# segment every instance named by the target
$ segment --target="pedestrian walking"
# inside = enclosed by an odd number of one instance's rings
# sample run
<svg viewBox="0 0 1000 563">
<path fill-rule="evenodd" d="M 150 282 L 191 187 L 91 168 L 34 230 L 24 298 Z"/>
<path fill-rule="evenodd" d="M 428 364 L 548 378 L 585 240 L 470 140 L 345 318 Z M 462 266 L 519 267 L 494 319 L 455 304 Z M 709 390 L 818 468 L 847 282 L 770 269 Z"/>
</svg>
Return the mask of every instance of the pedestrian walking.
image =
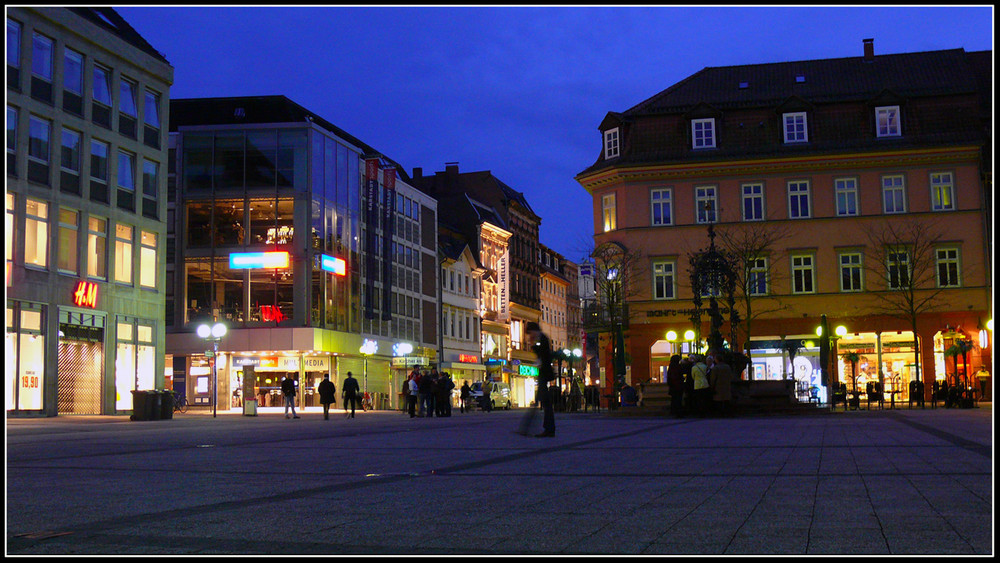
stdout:
<svg viewBox="0 0 1000 563">
<path fill-rule="evenodd" d="M 539 325 L 534 322 L 529 322 L 524 326 L 530 344 L 536 356 L 538 364 L 538 371 L 536 397 L 544 413 L 543 418 L 543 431 L 535 436 L 540 437 L 555 437 L 555 428 L 553 398 L 549 391 L 549 385 L 555 378 L 552 369 L 552 351 L 549 339 L 540 329 Z M 530 407 L 526 413 L 517 432 L 522 435 L 526 435 L 537 411 Z"/>
<path fill-rule="evenodd" d="M 734 376 L 734 372 L 728 362 L 724 361 L 725 359 L 721 352 L 716 351 L 712 357 L 714 361 L 709 373 L 710 377 L 710 385 L 713 391 L 713 399 L 716 412 L 721 416 L 729 416 L 731 412 L 731 403 L 732 399 L 731 386 Z"/>
<path fill-rule="evenodd" d="M 678 418 L 682 416 L 684 381 L 684 377 L 680 363 L 681 357 L 675 353 L 670 360 L 667 371 L 667 382 L 671 400 L 670 407 L 670 414 Z"/>
<path fill-rule="evenodd" d="M 317 390 L 319 394 L 325 420 L 329 420 L 329 410 L 331 404 L 335 403 L 336 389 L 335 385 L 329 378 L 329 374 L 325 374 L 323 379 L 318 386 Z"/>
<path fill-rule="evenodd" d="M 350 403 L 350 410 L 346 417 L 353 418 L 355 417 L 355 409 L 358 402 L 360 389 L 359 386 L 358 381 L 353 377 L 352 372 L 348 371 L 347 376 L 343 384 L 343 395 L 345 412 L 347 411 L 348 403 Z"/>
<path fill-rule="evenodd" d="M 284 397 L 285 409 L 285 419 L 291 418 L 289 415 L 289 409 L 291 409 L 291 416 L 297 419 L 300 418 L 296 413 L 295 408 L 296 388 L 294 380 L 290 377 L 285 377 L 281 384 L 282 393 Z"/>
</svg>

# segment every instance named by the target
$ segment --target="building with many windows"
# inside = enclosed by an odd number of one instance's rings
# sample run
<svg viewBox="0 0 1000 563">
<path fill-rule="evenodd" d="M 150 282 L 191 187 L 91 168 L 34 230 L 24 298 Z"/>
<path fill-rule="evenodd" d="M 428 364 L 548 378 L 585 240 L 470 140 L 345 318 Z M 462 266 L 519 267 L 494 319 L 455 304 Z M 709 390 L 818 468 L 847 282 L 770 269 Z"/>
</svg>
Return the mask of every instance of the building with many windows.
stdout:
<svg viewBox="0 0 1000 563">
<path fill-rule="evenodd" d="M 327 373 L 339 388 L 350 370 L 365 391 L 376 395 L 375 407 L 391 407 L 411 365 L 428 366 L 437 361 L 439 319 L 436 200 L 413 188 L 400 168 L 368 145 L 283 96 L 172 100 L 171 105 L 172 203 L 168 275 L 170 279 L 167 344 L 173 388 L 188 395 L 191 404 L 209 405 L 218 396 L 218 409 L 238 408 L 244 400 L 256 398 L 261 406 L 279 405 L 280 381 L 287 377 L 298 382 L 302 406 L 319 404 L 315 388 Z M 215 379 L 205 342 L 194 333 L 197 325 L 214 322 L 228 324 L 228 333 L 221 343 Z"/>
<path fill-rule="evenodd" d="M 461 386 L 463 380 L 470 382 L 483 380 L 486 368 L 483 363 L 481 333 L 482 317 L 483 277 L 487 270 L 479 263 L 476 241 L 470 244 L 459 231 L 441 222 L 439 226 L 439 245 L 441 264 L 441 348 L 439 370 L 450 374 L 457 387 Z"/>
<path fill-rule="evenodd" d="M 9 416 L 55 416 L 59 414 L 124 414 L 132 410 L 133 391 L 163 388 L 164 317 L 165 179 L 169 90 L 173 80 L 173 66 L 111 8 L 14 7 L 7 10 L 7 98 L 6 281 L 7 303 L 6 406 Z"/>
<path fill-rule="evenodd" d="M 988 388 L 992 347 L 991 310 L 991 53 L 954 50 L 875 55 L 873 41 L 866 39 L 862 56 L 828 59 L 707 68 L 623 112 L 609 112 L 600 125 L 602 147 L 596 162 L 576 176 L 593 197 L 596 245 L 614 241 L 641 258 L 636 293 L 627 302 L 629 314 L 626 341 L 632 380 L 661 379 L 670 354 L 681 351 L 686 330 L 709 334 L 708 316 L 695 323 L 689 257 L 710 246 L 709 226 L 717 248 L 732 252 L 738 264 L 735 310 L 740 314 L 734 331 L 725 302 L 723 333 L 729 342 L 753 357 L 745 379 L 795 379 L 801 392 L 839 382 L 864 390 L 869 382 L 881 384 L 888 398 L 907 401 L 913 380 L 923 382 L 925 394 L 945 378 Z M 824 314 L 833 339 L 832 378 L 824 381 L 817 332 Z M 967 367 L 952 358 L 949 351 L 958 339 L 975 343 Z M 857 382 L 842 356 L 845 351 L 859 354 Z M 788 347 L 799 350 L 793 365 L 788 362 Z M 701 288 L 706 306 L 712 289 Z M 602 358 L 610 373 L 611 358 Z"/>
</svg>

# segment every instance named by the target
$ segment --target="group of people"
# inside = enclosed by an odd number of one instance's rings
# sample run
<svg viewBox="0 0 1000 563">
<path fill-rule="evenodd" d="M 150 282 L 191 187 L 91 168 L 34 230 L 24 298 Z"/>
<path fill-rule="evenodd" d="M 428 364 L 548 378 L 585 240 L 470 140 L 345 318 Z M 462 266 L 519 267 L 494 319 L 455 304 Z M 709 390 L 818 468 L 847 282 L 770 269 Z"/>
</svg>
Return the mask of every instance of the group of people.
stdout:
<svg viewBox="0 0 1000 563">
<path fill-rule="evenodd" d="M 342 394 L 345 412 L 350 407 L 348 418 L 355 418 L 355 410 L 361 395 L 359 381 L 354 378 L 352 372 L 348 371 L 343 386 Z M 323 409 L 324 419 L 328 421 L 330 406 L 336 403 L 336 387 L 327 374 L 317 387 L 318 392 Z M 295 411 L 295 383 L 293 379 L 287 377 L 282 381 L 281 388 L 285 403 L 285 418 L 300 418 Z M 292 417 L 289 416 L 290 409 Z"/>
<path fill-rule="evenodd" d="M 706 355 L 694 354 L 682 359 L 680 355 L 672 355 L 667 370 L 667 381 L 671 398 L 670 413 L 677 417 L 691 416 L 704 417 L 712 413 L 722 416 L 730 416 L 732 412 L 732 382 L 736 376 L 723 351 L 713 350 Z"/>
<path fill-rule="evenodd" d="M 450 417 L 452 412 L 451 396 L 456 384 L 447 372 L 438 372 L 436 368 L 422 372 L 415 367 L 408 376 L 401 389 L 402 405 L 411 418 L 420 417 Z M 468 410 L 467 402 L 469 395 L 469 385 L 465 381 L 461 389 L 461 412 Z"/>
</svg>

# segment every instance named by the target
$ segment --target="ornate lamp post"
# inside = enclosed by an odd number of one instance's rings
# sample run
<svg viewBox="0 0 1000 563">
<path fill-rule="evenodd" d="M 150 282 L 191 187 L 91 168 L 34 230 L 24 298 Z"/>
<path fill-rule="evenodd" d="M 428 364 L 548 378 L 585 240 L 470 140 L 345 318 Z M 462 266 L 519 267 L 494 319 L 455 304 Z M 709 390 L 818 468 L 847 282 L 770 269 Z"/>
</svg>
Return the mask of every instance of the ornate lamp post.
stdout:
<svg viewBox="0 0 1000 563">
<path fill-rule="evenodd" d="M 199 337 L 211 342 L 213 346 L 212 357 L 213 397 L 213 419 L 217 414 L 218 390 L 217 368 L 218 348 L 218 344 L 225 335 L 227 331 L 227 326 L 219 321 L 212 326 L 205 324 L 199 325 L 196 330 Z"/>
<path fill-rule="evenodd" d="M 700 313 L 703 296 L 707 296 L 709 300 L 710 333 L 707 339 L 708 350 L 722 349 L 725 342 L 721 333 L 722 317 L 718 302 L 719 297 L 725 297 L 730 308 L 730 321 L 735 325 L 738 321 L 735 312 L 735 289 L 736 277 L 729 257 L 715 247 L 714 217 L 707 217 L 713 220 L 708 223 L 708 232 L 710 244 L 708 249 L 690 256 L 690 275 L 694 296 L 695 314 L 691 317 L 696 326 L 700 323 Z M 707 202 L 705 208 L 707 214 L 712 212 L 711 202 Z"/>
</svg>

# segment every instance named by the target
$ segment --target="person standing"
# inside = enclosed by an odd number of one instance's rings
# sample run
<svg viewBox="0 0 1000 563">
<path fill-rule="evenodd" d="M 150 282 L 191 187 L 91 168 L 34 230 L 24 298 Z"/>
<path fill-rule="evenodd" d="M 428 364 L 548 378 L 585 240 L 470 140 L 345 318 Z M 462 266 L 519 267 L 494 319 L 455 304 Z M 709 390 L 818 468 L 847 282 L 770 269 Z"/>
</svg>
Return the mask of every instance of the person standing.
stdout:
<svg viewBox="0 0 1000 563">
<path fill-rule="evenodd" d="M 680 355 L 674 354 L 670 360 L 667 371 L 667 381 L 671 400 L 670 407 L 670 414 L 676 417 L 682 417 L 684 378 L 680 364 Z"/>
<path fill-rule="evenodd" d="M 336 391 L 335 384 L 329 379 L 329 374 L 325 374 L 323 381 L 321 381 L 317 388 L 323 409 L 324 419 L 329 420 L 329 413 L 330 405 L 335 402 L 335 397 Z"/>
<path fill-rule="evenodd" d="M 343 384 L 343 395 L 345 412 L 347 409 L 348 403 L 350 403 L 350 409 L 349 418 L 355 418 L 355 410 L 358 400 L 358 395 L 360 390 L 358 382 L 355 378 L 353 378 L 352 372 L 348 371 L 347 376 Z"/>
<path fill-rule="evenodd" d="M 409 392 L 407 396 L 407 405 L 410 418 L 416 417 L 416 407 L 418 395 L 417 373 L 416 370 L 410 376 L 408 380 Z"/>
<path fill-rule="evenodd" d="M 434 417 L 434 392 L 435 384 L 432 373 L 424 373 L 420 380 L 419 385 L 421 404 L 420 409 L 423 417 Z"/>
<path fill-rule="evenodd" d="M 710 378 L 710 384 L 713 391 L 713 397 L 715 409 L 721 416 L 730 416 L 732 396 L 731 388 L 734 377 L 734 373 L 730 365 L 724 361 L 724 358 L 721 352 L 716 351 L 713 356 L 713 364 L 709 372 Z"/>
<path fill-rule="evenodd" d="M 688 356 L 681 360 L 680 364 L 681 372 L 684 378 L 683 401 L 682 413 L 686 414 L 691 414 L 695 412 L 694 380 L 692 373 L 694 362 L 692 357 Z"/>
<path fill-rule="evenodd" d="M 460 389 L 460 412 L 463 413 L 470 411 L 468 404 L 469 399 L 471 391 L 467 380 L 464 380 L 461 388 Z"/>
<path fill-rule="evenodd" d="M 492 400 L 491 396 L 492 386 L 492 379 L 488 379 L 483 382 L 482 387 L 482 408 L 487 412 L 492 412 Z"/>
<path fill-rule="evenodd" d="M 289 409 L 290 407 L 292 416 L 297 419 L 300 418 L 296 413 L 295 408 L 295 398 L 296 392 L 294 379 L 286 376 L 283 380 L 281 386 L 282 393 L 284 397 L 285 407 L 285 417 L 286 419 L 290 418 L 289 413 Z"/>
<path fill-rule="evenodd" d="M 711 402 L 711 389 L 708 375 L 709 367 L 705 362 L 703 356 L 697 355 L 692 370 L 692 375 L 694 383 L 694 388 L 696 411 L 698 416 L 702 417 L 706 416 Z"/>
<path fill-rule="evenodd" d="M 555 437 L 555 427 L 553 401 L 552 395 L 549 391 L 549 385 L 555 378 L 552 368 L 552 351 L 549 339 L 540 329 L 539 325 L 535 322 L 529 322 L 524 326 L 530 344 L 537 358 L 539 371 L 538 378 L 538 388 L 536 392 L 536 399 L 540 404 L 543 410 L 543 431 L 535 436 L 542 437 Z M 527 435 L 528 429 L 534 417 L 535 409 L 529 409 L 522 421 L 518 434 Z"/>
</svg>

